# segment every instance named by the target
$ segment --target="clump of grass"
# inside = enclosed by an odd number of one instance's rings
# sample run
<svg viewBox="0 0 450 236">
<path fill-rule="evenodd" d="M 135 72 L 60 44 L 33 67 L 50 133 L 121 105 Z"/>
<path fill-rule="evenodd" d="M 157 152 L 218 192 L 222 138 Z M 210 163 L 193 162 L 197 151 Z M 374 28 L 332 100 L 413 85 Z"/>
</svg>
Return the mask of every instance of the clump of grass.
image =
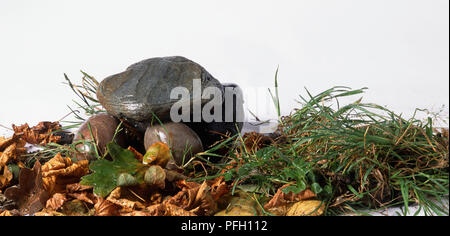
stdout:
<svg viewBox="0 0 450 236">
<path fill-rule="evenodd" d="M 387 109 L 379 105 L 368 103 L 362 103 L 361 99 L 345 106 L 333 108 L 330 102 L 335 101 L 340 97 L 350 96 L 362 93 L 365 89 L 353 90 L 342 87 L 336 87 L 325 91 L 315 96 L 309 95 L 308 99 L 301 97 L 303 107 L 284 119 L 286 124 L 281 128 L 289 138 L 289 149 L 299 157 L 311 163 L 314 169 L 327 186 L 333 186 L 333 195 L 330 202 L 330 206 L 338 206 L 342 208 L 351 209 L 363 204 L 372 208 L 378 208 L 402 203 L 406 214 L 410 213 L 407 207 L 412 203 L 419 203 L 426 213 L 448 214 L 448 209 L 443 209 L 428 199 L 433 198 L 440 202 L 449 192 L 448 157 L 448 137 L 443 137 L 433 133 L 433 125 L 431 119 L 424 122 L 413 117 L 407 120 Z M 339 203 L 338 197 L 348 200 Z"/>
<path fill-rule="evenodd" d="M 411 204 L 418 203 L 426 214 L 448 214 L 448 209 L 443 207 L 442 201 L 448 197 L 449 186 L 448 163 L 448 136 L 434 133 L 431 118 L 425 122 L 412 118 L 407 120 L 382 106 L 370 103 L 364 103 L 359 99 L 353 103 L 340 107 L 339 98 L 362 94 L 366 88 L 354 90 L 344 87 L 334 87 L 314 96 L 309 93 L 307 98 L 300 96 L 301 108 L 295 110 L 288 116 L 283 117 L 280 123 L 278 138 L 269 145 L 261 148 L 249 148 L 249 140 L 254 138 L 255 134 L 237 138 L 223 164 L 211 164 L 228 180 L 233 180 L 234 187 L 245 184 L 254 184 L 258 192 L 270 196 L 282 185 L 289 183 L 289 187 L 284 189 L 285 193 L 291 191 L 296 193 L 308 188 L 317 194 L 319 198 L 327 203 L 326 214 L 331 215 L 357 211 L 363 209 L 377 209 L 385 207 L 403 205 L 405 214 L 411 214 L 408 209 Z"/>
</svg>

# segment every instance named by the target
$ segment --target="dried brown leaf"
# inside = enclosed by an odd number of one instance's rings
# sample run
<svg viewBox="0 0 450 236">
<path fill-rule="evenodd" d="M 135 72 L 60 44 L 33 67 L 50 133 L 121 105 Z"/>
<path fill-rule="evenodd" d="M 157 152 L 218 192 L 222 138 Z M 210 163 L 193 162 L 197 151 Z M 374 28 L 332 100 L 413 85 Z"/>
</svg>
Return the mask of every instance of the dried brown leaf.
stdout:
<svg viewBox="0 0 450 236">
<path fill-rule="evenodd" d="M 58 154 L 42 166 L 42 171 L 44 186 L 47 191 L 51 193 L 64 191 L 67 184 L 78 183 L 81 177 L 89 173 L 89 160 L 83 160 L 73 163 L 70 158 L 63 158 L 59 152 Z"/>
<path fill-rule="evenodd" d="M 72 183 L 74 184 L 70 184 L 66 185 L 66 190 L 68 193 L 72 193 L 85 191 L 87 190 L 91 190 L 94 188 L 91 186 L 83 185 L 79 183 Z"/>
<path fill-rule="evenodd" d="M 95 213 L 96 216 L 118 216 L 120 215 L 119 211 L 120 207 L 113 203 L 103 198 L 98 198 L 97 201 L 98 202 L 94 205 Z"/>
<path fill-rule="evenodd" d="M 44 190 L 41 172 L 41 165 L 39 161 L 37 161 L 32 169 L 25 168 L 21 169 L 19 176 L 19 185 L 8 188 L 5 192 L 5 196 L 10 200 L 14 201 L 18 205 L 20 214 L 24 215 L 28 214 L 32 214 L 41 210 L 45 206 L 46 202 L 49 198 L 48 193 Z"/>
<path fill-rule="evenodd" d="M 174 196 L 165 201 L 168 204 L 174 205 L 200 216 L 208 216 L 214 214 L 218 209 L 216 201 L 214 201 L 210 191 L 211 189 L 205 181 L 201 184 L 191 182 L 187 182 L 183 180 L 178 183 L 179 186 L 183 186 L 183 189 Z"/>
<path fill-rule="evenodd" d="M 212 184 L 211 185 L 211 196 L 213 197 L 214 201 L 218 201 L 222 196 L 226 194 L 230 191 L 230 187 L 228 186 L 224 180 L 224 176 L 219 176 L 221 177 L 216 178 Z"/>
<path fill-rule="evenodd" d="M 67 194 L 66 195 L 81 201 L 84 202 L 91 204 L 95 204 L 96 200 L 96 196 L 92 193 L 93 187 L 91 186 L 82 185 L 79 183 L 74 183 L 72 184 L 67 184 L 66 186 L 66 190 Z"/>
<path fill-rule="evenodd" d="M 67 195 L 78 200 L 91 204 L 95 204 L 95 200 L 96 198 L 94 194 L 89 192 L 83 192 L 79 193 L 67 193 Z"/>
<path fill-rule="evenodd" d="M 126 187 L 117 187 L 117 188 L 113 190 L 107 198 L 106 200 L 107 200 L 121 207 L 126 210 L 127 209 L 135 210 L 136 209 L 144 209 L 145 207 L 143 203 L 139 202 L 135 195 L 131 194 L 127 191 Z"/>
<path fill-rule="evenodd" d="M 287 194 L 283 193 L 282 190 L 291 185 L 287 184 L 278 189 L 276 193 L 273 197 L 268 203 L 264 205 L 264 209 L 269 210 L 269 209 L 287 205 L 291 203 L 298 202 L 298 201 L 310 199 L 316 197 L 316 195 L 309 189 L 304 190 L 297 194 L 290 192 Z"/>
<path fill-rule="evenodd" d="M 51 198 L 47 200 L 46 204 L 46 208 L 50 210 L 55 210 L 55 211 L 59 209 L 59 208 L 63 206 L 63 205 L 67 200 L 66 195 L 61 193 L 55 193 Z"/>
</svg>

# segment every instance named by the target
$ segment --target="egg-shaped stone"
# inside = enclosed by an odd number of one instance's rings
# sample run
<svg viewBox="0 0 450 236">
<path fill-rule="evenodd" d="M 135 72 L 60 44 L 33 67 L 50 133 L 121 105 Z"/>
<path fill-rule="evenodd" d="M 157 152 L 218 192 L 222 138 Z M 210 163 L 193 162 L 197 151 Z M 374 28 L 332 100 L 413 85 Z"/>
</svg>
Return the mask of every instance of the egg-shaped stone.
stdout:
<svg viewBox="0 0 450 236">
<path fill-rule="evenodd" d="M 144 145 L 146 150 L 152 145 L 158 142 L 164 143 L 168 145 L 172 154 L 172 156 L 177 165 L 181 166 L 189 161 L 194 155 L 198 153 L 203 152 L 203 146 L 201 141 L 197 134 L 191 129 L 183 123 L 168 122 L 161 125 L 161 124 L 150 126 L 146 129 L 144 140 Z"/>
</svg>

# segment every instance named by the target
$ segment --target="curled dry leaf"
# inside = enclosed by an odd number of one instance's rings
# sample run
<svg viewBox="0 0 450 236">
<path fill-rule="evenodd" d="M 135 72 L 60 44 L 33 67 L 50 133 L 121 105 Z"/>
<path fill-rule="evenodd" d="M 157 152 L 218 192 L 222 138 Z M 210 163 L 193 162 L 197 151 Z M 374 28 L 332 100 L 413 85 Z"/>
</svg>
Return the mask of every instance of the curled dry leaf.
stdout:
<svg viewBox="0 0 450 236">
<path fill-rule="evenodd" d="M 264 209 L 271 213 L 275 215 L 285 215 L 291 206 L 298 201 L 310 199 L 316 197 L 316 195 L 309 189 L 304 190 L 297 194 L 295 194 L 292 192 L 287 193 L 287 194 L 282 191 L 285 188 L 289 186 L 289 184 L 286 184 L 278 189 L 276 193 L 270 201 L 264 205 Z"/>
<path fill-rule="evenodd" d="M 172 157 L 172 155 L 168 145 L 162 142 L 157 142 L 153 144 L 147 149 L 145 156 L 144 154 L 143 159 L 143 164 L 147 164 L 158 165 L 165 167 L 169 161 Z"/>
<path fill-rule="evenodd" d="M 96 204 L 94 205 L 95 213 L 96 216 L 118 216 L 120 215 L 119 211 L 120 207 L 110 201 L 107 200 L 103 198 L 99 197 L 97 200 Z"/>
<path fill-rule="evenodd" d="M 72 193 L 85 191 L 87 190 L 91 190 L 94 188 L 91 186 L 83 185 L 79 183 L 73 183 L 75 184 L 70 184 L 66 185 L 66 190 L 68 193 Z"/>
<path fill-rule="evenodd" d="M 61 193 L 55 193 L 51 198 L 47 200 L 46 205 L 46 209 L 53 210 L 58 210 L 59 208 L 63 206 L 63 205 L 67 200 L 66 195 Z"/>
<path fill-rule="evenodd" d="M 127 211 L 132 211 L 136 209 L 143 209 L 145 208 L 144 204 L 139 201 L 141 200 L 137 198 L 136 195 L 130 194 L 130 193 L 126 188 L 118 187 L 117 188 L 113 190 L 107 198 L 106 200 L 107 200 L 123 208 L 122 209 L 122 210 Z"/>
<path fill-rule="evenodd" d="M 66 185 L 66 190 L 67 194 L 66 195 L 68 196 L 87 203 L 91 204 L 95 204 L 96 198 L 94 194 L 92 192 L 93 187 L 79 184 L 80 183 L 73 183 L 75 184 L 70 184 Z"/>
<path fill-rule="evenodd" d="M 174 205 L 180 207 L 197 215 L 202 216 L 208 216 L 214 214 L 218 209 L 216 201 L 214 201 L 210 191 L 211 189 L 206 182 L 200 184 L 193 182 L 187 182 L 183 180 L 177 183 L 179 187 L 182 187 L 182 191 L 179 192 L 174 196 L 168 199 L 166 203 Z"/>
<path fill-rule="evenodd" d="M 67 193 L 67 195 L 78 200 L 91 204 L 95 204 L 95 195 L 93 193 L 89 192 L 82 192 L 80 193 Z"/>
<path fill-rule="evenodd" d="M 228 186 L 224 180 L 224 176 L 220 176 L 214 180 L 213 181 L 211 185 L 211 196 L 212 196 L 214 201 L 218 201 L 222 196 L 226 194 L 230 191 L 230 187 Z"/>
<path fill-rule="evenodd" d="M 266 208 L 266 209 L 286 204 L 286 203 L 299 201 L 308 199 L 312 198 L 316 196 L 312 191 L 308 189 L 304 190 L 297 194 L 294 194 L 292 191 L 287 194 L 282 191 L 285 188 L 289 186 L 289 184 L 286 184 L 278 189 L 276 193 L 272 199 L 263 207 Z"/>
<path fill-rule="evenodd" d="M 19 208 L 20 215 L 32 214 L 41 210 L 45 206 L 46 202 L 49 198 L 48 193 L 44 190 L 41 172 L 41 165 L 39 161 L 37 161 L 32 169 L 25 168 L 21 169 L 19 176 L 19 186 L 15 186 L 8 188 L 5 192 L 5 196 L 9 199 L 14 201 Z"/>
<path fill-rule="evenodd" d="M 88 167 L 89 163 L 88 160 L 83 160 L 73 163 L 70 158 L 63 158 L 59 152 L 58 154 L 42 166 L 42 171 L 44 186 L 47 191 L 51 193 L 65 191 L 65 185 L 79 182 L 80 178 L 90 172 Z"/>
<path fill-rule="evenodd" d="M 84 160 L 73 163 L 70 158 L 63 158 L 59 152 L 57 155 L 48 162 L 42 167 L 43 173 L 42 173 L 44 177 L 57 176 L 69 176 L 76 177 L 80 178 L 88 173 L 88 161 Z"/>
</svg>

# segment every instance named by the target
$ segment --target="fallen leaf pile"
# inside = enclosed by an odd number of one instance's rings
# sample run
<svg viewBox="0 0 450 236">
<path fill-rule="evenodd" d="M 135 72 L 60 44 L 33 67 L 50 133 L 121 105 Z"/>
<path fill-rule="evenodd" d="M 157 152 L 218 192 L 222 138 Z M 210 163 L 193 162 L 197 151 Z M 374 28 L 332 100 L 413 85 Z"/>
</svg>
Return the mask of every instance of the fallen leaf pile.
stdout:
<svg viewBox="0 0 450 236">
<path fill-rule="evenodd" d="M 61 129 L 61 125 L 57 122 L 41 122 L 35 126 L 30 128 L 28 124 L 25 124 L 20 126 L 12 125 L 15 134 L 22 137 L 27 143 L 39 145 L 44 145 L 50 143 L 58 143 L 61 139 L 61 137 L 54 134 L 53 132 Z"/>
<path fill-rule="evenodd" d="M 13 169 L 16 167 L 21 168 L 25 167 L 24 163 L 25 159 L 23 156 L 27 151 L 26 144 L 45 145 L 49 143 L 56 143 L 60 141 L 61 137 L 54 134 L 54 132 L 61 129 L 61 125 L 57 122 L 41 122 L 37 125 L 30 128 L 28 124 L 26 124 L 19 126 L 12 125 L 14 132 L 13 136 L 9 138 L 0 137 L 0 191 L 3 190 L 10 185 L 14 177 Z"/>
<path fill-rule="evenodd" d="M 117 144 L 111 143 L 108 147 L 113 160 L 96 160 L 89 165 L 89 161 L 85 160 L 74 162 L 68 157 L 64 157 L 59 153 L 42 165 L 38 160 L 32 169 L 24 168 L 20 169 L 19 184 L 6 189 L 4 197 L 15 203 L 15 209 L 9 210 L 0 208 L 0 216 L 17 215 L 60 216 L 68 215 L 127 216 L 205 216 L 212 215 L 218 211 L 217 200 L 229 192 L 229 186 L 223 181 L 223 177 L 201 183 L 185 181 L 185 176 L 175 171 L 164 169 L 158 165 L 142 165 L 138 160 L 142 155 L 135 151 L 120 148 Z M 2 146 L 6 141 L 11 142 L 10 140 L 2 140 Z M 170 188 L 172 194 L 167 194 Z"/>
<path fill-rule="evenodd" d="M 201 182 L 188 181 L 186 176 L 179 172 L 163 168 L 171 157 L 169 149 L 162 144 L 153 145 L 144 156 L 132 147 L 125 149 L 112 142 L 107 145 L 110 160 L 102 159 L 91 161 L 85 160 L 75 161 L 59 152 L 49 160 L 36 160 L 33 169 L 24 167 L 22 156 L 26 153 L 25 143 L 42 144 L 58 141 L 57 136 L 52 136 L 52 130 L 60 127 L 58 123 L 42 122 L 37 126 L 30 129 L 26 124 L 18 127 L 14 126 L 15 134 L 10 138 L 0 138 L 0 216 L 26 215 L 47 216 L 211 216 L 248 216 L 261 215 L 265 212 L 274 215 L 319 215 L 323 213 L 324 205 L 321 201 L 314 200 L 315 194 L 308 189 L 297 194 L 282 192 L 288 185 L 281 187 L 271 199 L 262 208 L 257 199 L 257 194 L 250 194 L 241 190 L 237 191 L 232 195 L 233 181 L 225 181 L 224 176 Z M 248 149 L 259 149 L 266 137 L 253 135 L 254 139 L 248 141 Z M 14 171 L 19 179 L 13 187 Z M 16 165 L 20 171 L 14 170 L 10 165 Z"/>
</svg>

